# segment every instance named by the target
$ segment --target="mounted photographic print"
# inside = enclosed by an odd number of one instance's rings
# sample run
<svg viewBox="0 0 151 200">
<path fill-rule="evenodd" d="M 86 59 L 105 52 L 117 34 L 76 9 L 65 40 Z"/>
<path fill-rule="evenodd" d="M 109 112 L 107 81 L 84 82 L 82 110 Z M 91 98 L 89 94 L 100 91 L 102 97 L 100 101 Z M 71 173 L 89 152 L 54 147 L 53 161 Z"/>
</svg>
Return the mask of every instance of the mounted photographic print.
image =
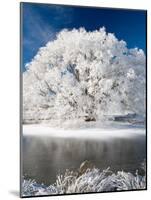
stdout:
<svg viewBox="0 0 151 200">
<path fill-rule="evenodd" d="M 21 97 L 21 125 L 20 148 L 21 154 L 20 193 L 21 197 L 94 193 L 142 190 L 147 190 L 146 176 L 147 148 L 146 114 L 147 98 L 146 92 L 147 65 L 146 26 L 147 11 L 143 10 L 107 8 L 33 3 L 20 3 L 21 22 L 20 27 L 21 40 L 20 44 L 21 56 L 21 83 L 20 91 Z"/>
</svg>

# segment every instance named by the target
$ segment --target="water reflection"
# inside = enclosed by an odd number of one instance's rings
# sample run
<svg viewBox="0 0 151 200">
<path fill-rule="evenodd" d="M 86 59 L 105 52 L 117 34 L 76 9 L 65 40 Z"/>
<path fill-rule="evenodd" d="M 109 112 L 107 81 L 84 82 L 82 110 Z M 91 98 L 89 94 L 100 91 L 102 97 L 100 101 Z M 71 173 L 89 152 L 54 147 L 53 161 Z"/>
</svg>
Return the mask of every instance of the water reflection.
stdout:
<svg viewBox="0 0 151 200">
<path fill-rule="evenodd" d="M 99 140 L 82 140 L 78 139 L 66 138 L 57 138 L 34 136 L 27 136 L 23 138 L 23 175 L 27 178 L 31 178 L 36 180 L 37 182 L 47 184 L 54 183 L 56 179 L 56 175 L 59 173 L 64 173 L 65 169 L 71 169 L 76 170 L 84 160 L 89 160 L 93 162 L 95 166 L 101 169 L 106 169 L 109 165 L 113 171 L 120 170 L 122 169 L 126 171 L 134 172 L 139 167 L 141 162 L 144 160 L 146 152 L 145 141 L 145 136 L 141 136 L 133 138 L 121 138 L 103 141 Z"/>
</svg>

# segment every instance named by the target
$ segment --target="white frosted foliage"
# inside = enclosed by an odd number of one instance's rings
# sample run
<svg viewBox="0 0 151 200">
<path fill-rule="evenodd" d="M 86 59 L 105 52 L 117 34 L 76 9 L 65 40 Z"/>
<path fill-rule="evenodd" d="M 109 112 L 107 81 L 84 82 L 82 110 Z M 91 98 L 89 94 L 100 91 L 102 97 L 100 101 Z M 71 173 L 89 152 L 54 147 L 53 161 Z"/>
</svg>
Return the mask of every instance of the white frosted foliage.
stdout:
<svg viewBox="0 0 151 200">
<path fill-rule="evenodd" d="M 98 120 L 105 115 L 111 115 L 120 114 L 124 115 L 128 113 L 135 113 L 144 115 L 145 111 L 145 65 L 146 59 L 143 51 L 136 48 L 132 49 L 128 49 L 124 41 L 120 41 L 112 34 L 106 32 L 105 28 L 91 32 L 87 32 L 83 27 L 79 29 L 67 30 L 63 30 L 57 35 L 56 40 L 48 42 L 45 47 L 40 48 L 37 54 L 30 63 L 27 64 L 27 69 L 23 74 L 23 117 L 25 121 L 29 120 L 35 122 L 37 121 L 57 119 L 69 119 Z"/>
<path fill-rule="evenodd" d="M 92 168 L 94 169 L 87 169 L 87 171 L 83 174 L 81 176 L 77 176 L 77 172 L 75 172 L 67 170 L 66 171 L 64 175 L 58 175 L 56 181 L 53 185 L 47 186 L 43 184 L 37 184 L 36 181 L 32 180 L 24 180 L 22 184 L 22 194 L 25 198 L 26 196 L 47 195 L 67 194 L 80 193 L 89 193 L 118 191 L 131 190 L 144 190 L 146 187 L 146 175 L 142 176 L 139 175 L 137 171 L 135 175 L 129 172 L 119 171 L 116 173 L 114 173 L 108 168 L 102 171 L 96 168 Z"/>
</svg>

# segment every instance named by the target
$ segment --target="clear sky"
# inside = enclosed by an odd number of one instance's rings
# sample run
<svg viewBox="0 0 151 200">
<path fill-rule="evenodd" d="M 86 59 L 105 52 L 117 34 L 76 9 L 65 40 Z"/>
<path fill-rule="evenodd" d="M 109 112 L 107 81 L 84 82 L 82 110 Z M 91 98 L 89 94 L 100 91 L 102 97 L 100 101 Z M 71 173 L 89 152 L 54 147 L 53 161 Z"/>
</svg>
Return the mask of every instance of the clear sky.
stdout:
<svg viewBox="0 0 151 200">
<path fill-rule="evenodd" d="M 142 49 L 146 52 L 146 11 L 140 10 L 111 9 L 86 7 L 70 6 L 66 6 L 47 4 L 21 3 L 22 13 L 22 32 L 23 64 L 22 69 L 25 70 L 24 65 L 30 61 L 35 56 L 37 52 L 40 47 L 45 45 L 49 41 L 55 39 L 57 33 L 64 28 L 68 28 L 69 29 L 83 27 L 87 30 L 90 31 L 98 29 L 103 26 L 105 27 L 107 32 L 115 33 L 116 38 L 126 40 L 128 48 L 132 48 L 137 47 Z"/>
</svg>

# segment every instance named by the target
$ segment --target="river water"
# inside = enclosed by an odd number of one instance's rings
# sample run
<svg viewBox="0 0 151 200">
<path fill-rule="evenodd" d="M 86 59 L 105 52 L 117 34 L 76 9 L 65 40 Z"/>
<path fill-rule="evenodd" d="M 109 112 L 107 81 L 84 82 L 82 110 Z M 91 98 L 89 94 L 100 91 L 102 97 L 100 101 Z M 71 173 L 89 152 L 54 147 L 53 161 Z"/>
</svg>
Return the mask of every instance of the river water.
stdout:
<svg viewBox="0 0 151 200">
<path fill-rule="evenodd" d="M 43 183 L 47 185 L 54 183 L 58 174 L 64 173 L 66 169 L 77 170 L 82 162 L 86 160 L 90 161 L 98 168 L 102 170 L 109 167 L 114 171 L 123 170 L 129 172 L 135 173 L 136 169 L 140 169 L 141 164 L 146 157 L 146 140 L 144 134 L 140 134 L 133 137 L 113 137 L 110 139 L 103 139 L 95 137 L 94 139 L 90 139 L 77 137 L 75 138 L 53 137 L 45 135 L 44 136 L 36 135 L 23 135 L 23 154 L 22 152 L 23 159 L 23 175 L 25 179 L 35 179 L 39 183 Z"/>
</svg>

